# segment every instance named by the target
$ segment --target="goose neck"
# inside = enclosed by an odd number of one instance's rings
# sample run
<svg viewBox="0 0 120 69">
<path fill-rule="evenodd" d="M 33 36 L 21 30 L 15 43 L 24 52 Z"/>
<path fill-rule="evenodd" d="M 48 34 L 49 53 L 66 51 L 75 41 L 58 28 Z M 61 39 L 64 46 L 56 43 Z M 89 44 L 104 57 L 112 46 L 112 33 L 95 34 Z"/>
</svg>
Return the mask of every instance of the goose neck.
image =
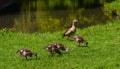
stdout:
<svg viewBox="0 0 120 69">
<path fill-rule="evenodd" d="M 74 22 L 72 23 L 72 27 L 75 27 Z"/>
</svg>

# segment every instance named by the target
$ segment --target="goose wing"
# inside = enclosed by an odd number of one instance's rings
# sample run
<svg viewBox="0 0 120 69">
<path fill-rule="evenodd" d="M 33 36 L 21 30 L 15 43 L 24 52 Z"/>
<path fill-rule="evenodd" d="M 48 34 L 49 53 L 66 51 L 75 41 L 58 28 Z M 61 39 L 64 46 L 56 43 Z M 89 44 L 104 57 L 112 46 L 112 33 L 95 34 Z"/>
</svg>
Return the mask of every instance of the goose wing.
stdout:
<svg viewBox="0 0 120 69">
<path fill-rule="evenodd" d="M 28 52 L 32 52 L 28 49 L 23 49 L 23 51 Z"/>
<path fill-rule="evenodd" d="M 78 39 L 84 41 L 84 38 L 82 36 L 78 36 Z"/>
</svg>

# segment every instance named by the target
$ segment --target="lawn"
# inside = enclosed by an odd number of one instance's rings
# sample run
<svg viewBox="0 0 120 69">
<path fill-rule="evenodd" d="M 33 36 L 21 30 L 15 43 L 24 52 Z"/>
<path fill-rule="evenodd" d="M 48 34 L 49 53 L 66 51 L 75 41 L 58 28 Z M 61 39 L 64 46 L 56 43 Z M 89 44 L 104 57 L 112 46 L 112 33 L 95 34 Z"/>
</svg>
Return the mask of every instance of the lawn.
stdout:
<svg viewBox="0 0 120 69">
<path fill-rule="evenodd" d="M 65 30 L 60 31 L 52 33 L 48 32 L 44 33 L 35 33 L 31 34 L 19 33 L 8 32 L 1 30 L 0 33 L 0 69 L 119 69 L 120 67 L 120 20 L 119 20 L 112 22 L 108 22 L 107 24 L 103 25 L 90 26 L 90 27 L 82 29 L 77 29 L 75 36 L 76 35 L 81 35 L 89 42 L 88 47 L 84 47 L 84 44 L 81 44 L 81 46 L 76 46 L 76 42 L 66 40 L 66 38 L 62 38 L 62 34 Z M 58 56 L 60 55 L 56 54 L 52 57 L 48 56 L 49 54 L 49 52 L 44 49 L 44 47 L 52 43 L 60 43 L 64 45 L 65 47 L 69 47 L 70 49 L 69 53 Z M 33 51 L 38 53 L 38 58 L 36 61 L 34 56 L 33 59 L 28 61 L 27 60 L 23 60 L 16 52 L 19 48 L 20 50 L 22 48 L 27 48 Z M 64 51 L 61 52 L 64 53 Z"/>
</svg>

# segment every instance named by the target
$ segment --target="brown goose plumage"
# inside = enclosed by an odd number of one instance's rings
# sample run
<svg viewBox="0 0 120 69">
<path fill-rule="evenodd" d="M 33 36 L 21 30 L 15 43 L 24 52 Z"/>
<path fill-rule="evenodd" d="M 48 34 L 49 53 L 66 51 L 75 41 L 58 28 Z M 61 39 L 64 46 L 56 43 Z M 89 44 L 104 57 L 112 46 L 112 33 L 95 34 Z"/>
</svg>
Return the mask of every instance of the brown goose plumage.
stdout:
<svg viewBox="0 0 120 69">
<path fill-rule="evenodd" d="M 26 48 L 24 48 L 17 51 L 17 53 L 23 57 L 25 57 L 27 61 L 27 56 L 31 57 L 34 56 L 37 58 L 37 53 L 33 52 L 30 52 L 32 51 Z"/>
<path fill-rule="evenodd" d="M 88 43 L 82 36 L 74 36 L 74 40 L 79 43 L 79 47 L 80 45 L 80 43 L 85 43 L 87 47 Z"/>
<path fill-rule="evenodd" d="M 65 45 L 58 43 L 53 43 L 55 44 L 50 44 L 44 48 L 47 50 L 51 53 L 52 57 L 54 54 L 54 52 L 59 54 L 60 55 L 61 54 L 61 50 L 64 51 L 68 52 L 69 50 L 70 49 L 63 46 Z"/>
<path fill-rule="evenodd" d="M 67 36 L 69 40 L 69 38 L 70 36 L 74 34 L 75 34 L 76 30 L 75 23 L 79 22 L 75 19 L 74 19 L 71 27 L 67 29 L 63 35 L 63 37 Z"/>
</svg>

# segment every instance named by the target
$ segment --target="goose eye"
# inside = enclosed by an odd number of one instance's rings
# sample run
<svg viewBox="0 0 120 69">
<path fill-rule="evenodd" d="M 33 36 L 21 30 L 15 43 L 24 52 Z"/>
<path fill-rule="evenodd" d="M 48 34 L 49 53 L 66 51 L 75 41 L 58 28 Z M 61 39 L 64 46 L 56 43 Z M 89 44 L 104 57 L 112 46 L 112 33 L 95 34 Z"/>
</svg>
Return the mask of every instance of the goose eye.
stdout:
<svg viewBox="0 0 120 69">
<path fill-rule="evenodd" d="M 74 39 L 76 39 L 75 36 Z"/>
</svg>

